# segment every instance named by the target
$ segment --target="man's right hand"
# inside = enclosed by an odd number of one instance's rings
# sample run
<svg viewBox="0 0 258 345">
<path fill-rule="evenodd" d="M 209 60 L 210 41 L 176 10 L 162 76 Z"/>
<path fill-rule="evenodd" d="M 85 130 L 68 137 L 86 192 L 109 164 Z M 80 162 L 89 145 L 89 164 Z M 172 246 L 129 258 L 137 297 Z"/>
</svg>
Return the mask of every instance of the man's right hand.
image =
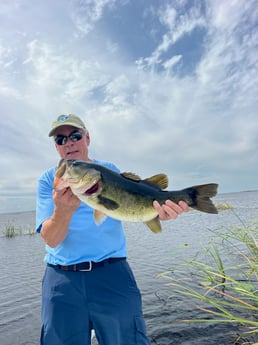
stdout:
<svg viewBox="0 0 258 345">
<path fill-rule="evenodd" d="M 71 210 L 71 211 L 75 211 L 79 206 L 81 202 L 78 198 L 78 197 L 73 194 L 71 188 L 70 190 L 70 186 L 59 191 L 53 190 L 53 199 L 56 206 L 56 207 L 61 208 L 67 209 L 67 208 Z"/>
</svg>

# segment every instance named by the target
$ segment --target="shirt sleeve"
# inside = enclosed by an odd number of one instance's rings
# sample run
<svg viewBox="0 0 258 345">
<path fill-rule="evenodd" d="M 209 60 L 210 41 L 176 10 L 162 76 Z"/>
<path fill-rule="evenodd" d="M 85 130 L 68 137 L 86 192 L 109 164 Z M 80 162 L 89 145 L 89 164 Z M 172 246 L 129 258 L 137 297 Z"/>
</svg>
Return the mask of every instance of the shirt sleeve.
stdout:
<svg viewBox="0 0 258 345">
<path fill-rule="evenodd" d="M 39 232 L 41 231 L 42 224 L 44 221 L 52 216 L 54 209 L 54 204 L 52 194 L 53 187 L 54 173 L 55 169 L 51 169 L 42 174 L 38 181 L 37 192 L 36 215 L 36 231 Z"/>
</svg>

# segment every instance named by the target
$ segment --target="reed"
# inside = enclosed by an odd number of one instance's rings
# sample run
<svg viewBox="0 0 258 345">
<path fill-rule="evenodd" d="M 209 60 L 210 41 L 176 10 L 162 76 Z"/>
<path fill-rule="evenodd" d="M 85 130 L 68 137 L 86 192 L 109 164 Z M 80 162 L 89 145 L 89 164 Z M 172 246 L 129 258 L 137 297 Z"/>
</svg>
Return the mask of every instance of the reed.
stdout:
<svg viewBox="0 0 258 345">
<path fill-rule="evenodd" d="M 26 235 L 30 235 L 31 236 L 36 234 L 36 232 L 34 228 L 32 227 L 31 226 L 26 229 L 21 227 L 17 228 L 14 224 L 11 223 L 7 223 L 4 228 L 2 232 L 4 237 L 11 238 L 18 236 Z"/>
<path fill-rule="evenodd" d="M 183 322 L 213 322 L 236 323 L 240 325 L 243 329 L 241 335 L 236 338 L 235 343 L 236 344 L 247 336 L 251 339 L 257 338 L 258 332 L 258 245 L 257 241 L 258 235 L 258 224 L 247 225 L 243 224 L 239 227 L 235 226 L 229 229 L 224 229 L 218 234 L 216 230 L 216 236 L 209 245 L 208 247 L 204 248 L 204 255 L 200 260 L 198 257 L 184 262 L 171 271 L 163 272 L 160 276 L 169 280 L 169 284 L 172 288 L 173 292 L 185 296 L 195 302 L 195 307 L 207 314 L 208 318 L 188 320 L 179 320 Z M 258 342 L 250 342 L 245 341 L 241 344 L 249 344 L 258 345 Z"/>
<path fill-rule="evenodd" d="M 32 236 L 37 234 L 34 228 L 30 227 L 29 226 L 27 233 L 25 234 Z"/>
<path fill-rule="evenodd" d="M 234 206 L 230 204 L 226 203 L 222 203 L 224 204 L 217 204 L 216 207 L 219 211 L 227 210 L 231 210 L 234 209 Z"/>
<path fill-rule="evenodd" d="M 15 226 L 11 223 L 10 223 L 6 224 L 6 225 L 3 231 L 4 236 L 8 238 L 12 238 L 16 236 L 17 234 Z"/>
</svg>

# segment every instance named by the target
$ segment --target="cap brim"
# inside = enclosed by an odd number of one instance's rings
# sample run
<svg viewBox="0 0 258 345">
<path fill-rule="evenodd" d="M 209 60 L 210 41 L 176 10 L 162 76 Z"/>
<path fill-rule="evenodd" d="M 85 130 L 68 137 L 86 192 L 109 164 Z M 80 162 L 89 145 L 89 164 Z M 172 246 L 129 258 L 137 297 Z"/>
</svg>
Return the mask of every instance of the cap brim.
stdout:
<svg viewBox="0 0 258 345">
<path fill-rule="evenodd" d="M 55 131 L 56 131 L 56 129 L 62 126 L 65 126 L 66 125 L 81 129 L 85 128 L 83 126 L 75 125 L 75 124 L 68 121 L 64 123 L 61 123 L 53 128 L 51 130 L 48 135 L 49 137 L 53 136 Z"/>
</svg>

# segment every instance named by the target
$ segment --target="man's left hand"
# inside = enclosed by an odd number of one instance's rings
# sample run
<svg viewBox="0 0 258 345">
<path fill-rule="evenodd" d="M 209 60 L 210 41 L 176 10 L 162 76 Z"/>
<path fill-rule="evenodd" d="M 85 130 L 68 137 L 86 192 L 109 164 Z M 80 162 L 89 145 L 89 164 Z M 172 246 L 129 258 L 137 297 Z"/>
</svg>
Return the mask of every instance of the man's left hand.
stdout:
<svg viewBox="0 0 258 345">
<path fill-rule="evenodd" d="M 153 207 L 155 208 L 159 215 L 160 220 L 166 220 L 175 219 L 181 214 L 184 212 L 190 211 L 189 210 L 189 206 L 183 201 L 179 201 L 178 204 L 175 203 L 170 200 L 168 200 L 164 203 L 166 204 L 161 205 L 156 201 L 153 202 Z"/>
</svg>

